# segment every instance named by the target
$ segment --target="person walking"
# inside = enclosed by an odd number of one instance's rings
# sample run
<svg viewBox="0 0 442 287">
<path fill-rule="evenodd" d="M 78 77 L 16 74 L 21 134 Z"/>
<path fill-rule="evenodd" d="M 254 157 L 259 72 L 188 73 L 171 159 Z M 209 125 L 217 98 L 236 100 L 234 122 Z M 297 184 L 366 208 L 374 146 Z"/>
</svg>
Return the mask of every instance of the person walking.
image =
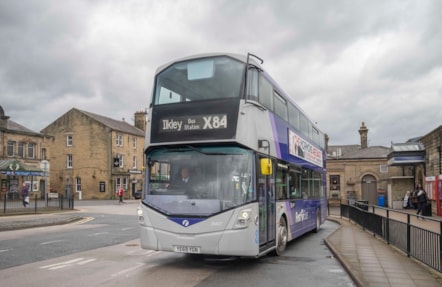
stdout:
<svg viewBox="0 0 442 287">
<path fill-rule="evenodd" d="M 427 198 L 425 190 L 424 190 L 420 184 L 418 184 L 417 189 L 418 190 L 417 195 L 418 206 L 417 209 L 417 215 L 422 214 L 420 215 L 424 215 L 421 213 L 423 213 L 427 203 Z"/>
<path fill-rule="evenodd" d="M 117 190 L 117 194 L 119 197 L 119 205 L 123 203 L 124 190 L 121 184 L 118 191 Z"/>
<path fill-rule="evenodd" d="M 406 209 L 410 209 L 414 208 L 412 203 L 412 199 L 411 192 L 408 190 L 407 190 L 405 195 L 403 199 L 403 208 Z"/>
<path fill-rule="evenodd" d="M 29 189 L 28 185 L 24 182 L 21 189 L 21 193 L 20 191 L 22 198 L 23 206 L 26 207 L 29 205 Z"/>
</svg>

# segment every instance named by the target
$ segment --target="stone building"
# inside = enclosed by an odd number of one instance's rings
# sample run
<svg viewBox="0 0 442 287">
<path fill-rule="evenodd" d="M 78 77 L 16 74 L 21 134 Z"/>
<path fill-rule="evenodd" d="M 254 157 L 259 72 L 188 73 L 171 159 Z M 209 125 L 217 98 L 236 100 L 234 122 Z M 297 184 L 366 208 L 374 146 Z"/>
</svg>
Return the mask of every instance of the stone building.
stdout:
<svg viewBox="0 0 442 287">
<path fill-rule="evenodd" d="M 368 129 L 363 122 L 359 130 L 360 138 L 360 145 L 345 145 L 327 146 L 327 190 L 329 198 L 339 198 L 343 200 L 359 200 L 368 201 L 369 204 L 384 204 L 384 206 L 395 207 L 394 205 L 400 204 L 406 190 L 413 187 L 411 170 L 404 169 L 400 167 L 392 166 L 388 166 L 387 161 L 387 157 L 392 149 L 381 146 L 368 146 Z M 393 188 L 396 177 L 404 178 L 405 177 L 410 179 L 409 183 L 402 186 L 396 186 Z"/>
<path fill-rule="evenodd" d="M 425 148 L 425 183 L 424 185 L 427 192 L 428 196 L 432 201 L 433 205 L 433 210 L 438 216 L 442 216 L 442 156 L 442 125 L 439 126 L 427 134 L 423 136 L 420 140 Z"/>
<path fill-rule="evenodd" d="M 31 130 L 13 121 L 6 116 L 2 106 L 0 106 L 0 179 L 1 184 L 0 195 L 0 201 L 6 195 L 10 198 L 18 198 L 20 187 L 24 181 L 29 185 L 31 191 L 30 196 L 44 197 L 49 185 L 49 179 L 46 175 L 45 171 L 49 168 L 49 164 L 48 160 L 50 153 L 48 146 L 53 138 Z"/>
<path fill-rule="evenodd" d="M 115 194 L 121 184 L 125 190 L 125 198 L 132 198 L 137 190 L 142 189 L 144 159 L 143 155 L 144 141 L 144 132 L 146 125 L 146 111 L 135 113 L 135 125 L 131 125 L 124 120 L 120 121 L 78 109 L 73 108 L 45 128 L 40 132 L 54 137 L 50 147 L 51 151 L 50 161 L 51 165 L 51 191 L 74 196 L 79 199 L 106 199 L 115 198 Z"/>
</svg>

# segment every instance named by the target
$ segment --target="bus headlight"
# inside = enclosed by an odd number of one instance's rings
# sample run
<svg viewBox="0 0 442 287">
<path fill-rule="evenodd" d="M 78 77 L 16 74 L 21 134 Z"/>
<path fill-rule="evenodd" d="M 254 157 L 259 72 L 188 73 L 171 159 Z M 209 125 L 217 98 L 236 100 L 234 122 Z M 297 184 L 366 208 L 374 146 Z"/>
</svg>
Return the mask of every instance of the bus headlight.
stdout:
<svg viewBox="0 0 442 287">
<path fill-rule="evenodd" d="M 244 209 L 239 212 L 238 217 L 235 224 L 234 228 L 237 229 L 244 228 L 248 227 L 251 221 L 251 217 L 252 211 L 251 209 Z"/>
<path fill-rule="evenodd" d="M 137 212 L 139 224 L 143 224 L 145 223 L 143 210 L 139 207 L 137 208 Z"/>
</svg>

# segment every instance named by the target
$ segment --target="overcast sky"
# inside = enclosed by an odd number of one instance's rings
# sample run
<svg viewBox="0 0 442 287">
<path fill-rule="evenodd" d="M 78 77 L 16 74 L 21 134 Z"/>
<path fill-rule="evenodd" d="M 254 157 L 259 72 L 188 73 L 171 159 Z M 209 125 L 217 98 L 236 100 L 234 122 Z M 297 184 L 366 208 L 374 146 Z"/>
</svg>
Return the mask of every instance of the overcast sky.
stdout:
<svg viewBox="0 0 442 287">
<path fill-rule="evenodd" d="M 264 59 L 264 67 L 280 85 L 303 109 L 330 138 L 329 145 L 360 144 L 358 128 L 364 121 L 369 130 L 368 137 L 370 146 L 387 146 L 426 134 L 442 124 L 442 1 L 408 0 L 388 1 L 380 0 L 314 1 L 274 0 L 270 1 L 250 0 L 210 1 L 206 0 L 110 1 L 75 0 L 31 1 L 0 0 L 0 104 L 10 119 L 35 131 L 39 132 L 73 107 L 132 123 L 134 113 L 148 108 L 155 69 L 159 66 L 174 59 L 198 53 L 213 52 L 253 53 Z"/>
</svg>

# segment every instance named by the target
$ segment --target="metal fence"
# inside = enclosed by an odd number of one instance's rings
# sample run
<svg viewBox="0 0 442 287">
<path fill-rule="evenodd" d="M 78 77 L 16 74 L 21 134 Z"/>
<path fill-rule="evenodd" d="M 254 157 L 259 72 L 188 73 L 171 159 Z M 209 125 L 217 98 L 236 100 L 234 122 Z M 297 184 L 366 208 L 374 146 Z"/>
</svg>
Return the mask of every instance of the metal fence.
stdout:
<svg viewBox="0 0 442 287">
<path fill-rule="evenodd" d="M 442 220 L 437 218 L 418 216 L 405 211 L 392 209 L 376 206 L 370 206 L 365 202 L 357 201 L 352 204 L 340 204 L 340 216 L 347 218 L 361 226 L 365 230 L 370 232 L 382 239 L 387 243 L 406 253 L 408 257 L 412 257 L 418 260 L 436 270 L 442 273 Z M 331 213 L 329 206 L 329 215 Z"/>
<path fill-rule="evenodd" d="M 48 196 L 44 199 L 42 199 L 37 195 L 34 197 L 29 197 L 29 203 L 25 205 L 23 199 L 19 197 L 11 197 L 5 194 L 0 198 L 0 204 L 4 214 L 22 214 L 39 213 L 50 212 L 55 210 L 74 209 L 74 196 L 69 197 L 61 195 L 59 196 Z"/>
</svg>

